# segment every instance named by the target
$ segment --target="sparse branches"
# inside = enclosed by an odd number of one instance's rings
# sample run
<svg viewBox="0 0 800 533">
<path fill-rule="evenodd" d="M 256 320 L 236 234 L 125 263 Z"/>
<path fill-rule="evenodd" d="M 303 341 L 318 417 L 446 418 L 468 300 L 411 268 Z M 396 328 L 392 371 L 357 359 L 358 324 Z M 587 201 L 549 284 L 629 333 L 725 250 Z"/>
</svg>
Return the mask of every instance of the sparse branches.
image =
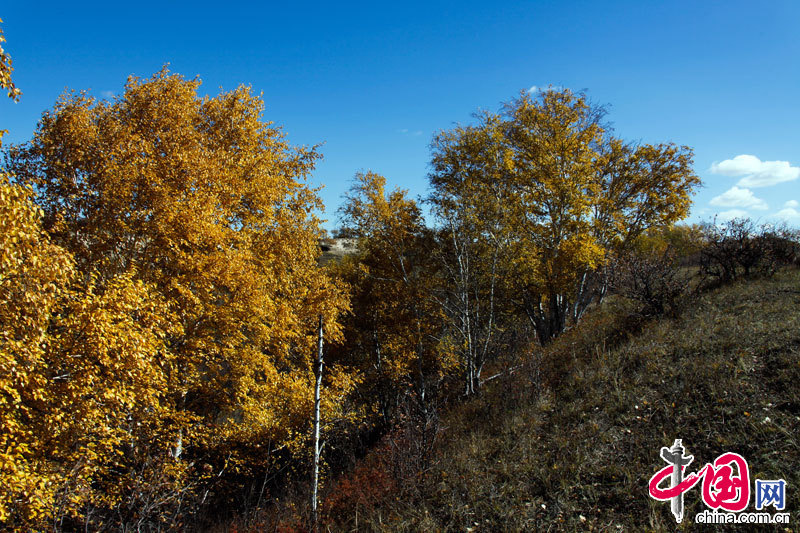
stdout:
<svg viewBox="0 0 800 533">
<path fill-rule="evenodd" d="M 796 264 L 800 253 L 800 240 L 797 233 L 784 226 L 776 226 L 765 224 L 758 227 L 751 219 L 735 219 L 724 223 L 713 222 L 704 225 L 703 232 L 705 243 L 700 253 L 700 266 L 703 274 L 719 283 L 727 283 L 742 276 L 747 277 L 755 275 L 772 275 L 781 264 Z"/>
<path fill-rule="evenodd" d="M 665 314 L 675 316 L 686 302 L 691 290 L 689 283 L 692 276 L 685 270 L 680 267 L 679 258 L 674 250 L 667 248 L 660 252 L 646 252 L 634 250 L 618 254 L 611 261 L 610 286 L 615 292 L 642 304 L 641 314 L 645 316 L 657 316 Z"/>
<path fill-rule="evenodd" d="M 3 48 L 2 43 L 6 41 L 6 40 L 0 27 L 0 89 L 8 91 L 7 92 L 8 97 L 17 102 L 22 93 L 15 85 L 11 77 L 13 70 L 12 62 L 11 58 Z M 0 18 L 0 25 L 3 21 Z"/>
</svg>

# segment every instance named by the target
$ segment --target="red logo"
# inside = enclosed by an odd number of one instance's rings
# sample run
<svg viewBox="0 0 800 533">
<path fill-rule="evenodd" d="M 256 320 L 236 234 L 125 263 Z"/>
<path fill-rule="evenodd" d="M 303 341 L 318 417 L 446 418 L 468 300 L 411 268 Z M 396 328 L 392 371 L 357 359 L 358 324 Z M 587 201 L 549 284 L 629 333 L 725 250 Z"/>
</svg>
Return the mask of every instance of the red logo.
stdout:
<svg viewBox="0 0 800 533">
<path fill-rule="evenodd" d="M 690 490 L 702 480 L 702 500 L 712 510 L 721 509 L 732 512 L 740 512 L 748 506 L 750 497 L 750 488 L 749 469 L 746 461 L 741 455 L 730 452 L 720 455 L 712 464 L 708 463 L 697 472 L 684 476 L 684 470 L 693 461 L 693 456 L 686 456 L 680 439 L 677 439 L 672 448 L 662 447 L 661 456 L 668 464 L 654 475 L 649 482 L 649 493 L 652 498 L 662 501 L 671 500 L 671 510 L 680 524 L 683 517 L 683 494 Z M 669 487 L 662 488 L 662 483 L 666 478 L 670 479 Z"/>
</svg>

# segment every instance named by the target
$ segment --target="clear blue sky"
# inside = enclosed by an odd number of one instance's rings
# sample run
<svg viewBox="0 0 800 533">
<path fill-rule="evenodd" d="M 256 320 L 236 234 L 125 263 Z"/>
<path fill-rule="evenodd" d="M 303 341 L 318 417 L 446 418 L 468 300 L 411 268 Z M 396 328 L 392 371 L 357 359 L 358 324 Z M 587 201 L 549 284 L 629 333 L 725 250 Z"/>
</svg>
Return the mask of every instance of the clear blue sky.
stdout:
<svg viewBox="0 0 800 533">
<path fill-rule="evenodd" d="M 385 175 L 390 183 L 409 189 L 413 196 L 426 194 L 431 134 L 471 120 L 471 114 L 479 108 L 494 110 L 526 88 L 551 85 L 586 90 L 593 101 L 610 105 L 610 118 L 622 138 L 647 142 L 671 141 L 694 148 L 696 169 L 705 184 L 695 198 L 692 220 L 747 214 L 766 222 L 780 216 L 800 226 L 800 1 L 608 1 L 484 2 L 253 3 L 105 2 L 5 2 L 0 8 L 7 48 L 14 61 L 16 85 L 24 92 L 20 104 L 0 100 L 0 128 L 11 130 L 5 141 L 22 142 L 30 138 L 42 111 L 51 107 L 63 89 L 89 89 L 98 96 L 120 92 L 128 75 L 147 77 L 169 62 L 171 71 L 203 79 L 203 92 L 214 94 L 246 83 L 263 94 L 267 107 L 265 118 L 283 126 L 292 144 L 325 144 L 312 181 L 325 187 L 322 193 L 332 228 L 341 196 L 356 171 L 370 169 Z"/>
</svg>

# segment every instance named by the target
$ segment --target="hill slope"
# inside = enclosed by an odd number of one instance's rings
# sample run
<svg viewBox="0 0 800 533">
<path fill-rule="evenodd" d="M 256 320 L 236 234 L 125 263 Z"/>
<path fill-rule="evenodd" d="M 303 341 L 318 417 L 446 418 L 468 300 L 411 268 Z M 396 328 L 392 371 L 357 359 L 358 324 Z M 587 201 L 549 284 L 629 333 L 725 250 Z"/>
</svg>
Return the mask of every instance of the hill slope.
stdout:
<svg viewBox="0 0 800 533">
<path fill-rule="evenodd" d="M 339 515 L 338 529 L 417 531 L 666 531 L 702 529 L 693 523 L 695 514 L 704 510 L 699 485 L 685 495 L 686 519 L 678 528 L 667 504 L 648 497 L 648 479 L 665 464 L 657 454 L 679 437 L 695 460 L 689 469 L 693 471 L 725 452 L 737 452 L 748 460 L 751 479 L 784 479 L 788 482 L 786 511 L 791 512 L 790 531 L 800 527 L 797 499 L 800 476 L 800 270 L 782 271 L 771 279 L 742 282 L 705 294 L 678 318 L 653 321 L 614 348 L 606 348 L 614 337 L 608 313 L 598 313 L 543 354 L 545 371 L 552 384 L 548 392 L 532 399 L 529 387 L 517 381 L 495 382 L 483 397 L 462 406 L 446 417 L 438 454 L 424 476 L 375 505 Z M 785 526 L 759 526 L 759 530 L 785 530 Z M 755 511 L 753 493 L 747 511 Z"/>
</svg>

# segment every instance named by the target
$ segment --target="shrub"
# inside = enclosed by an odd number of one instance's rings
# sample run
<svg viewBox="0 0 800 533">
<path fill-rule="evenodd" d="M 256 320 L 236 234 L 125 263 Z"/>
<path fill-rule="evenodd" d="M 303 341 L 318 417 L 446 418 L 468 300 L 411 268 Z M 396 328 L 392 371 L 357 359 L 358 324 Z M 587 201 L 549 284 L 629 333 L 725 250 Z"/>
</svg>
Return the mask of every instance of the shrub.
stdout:
<svg viewBox="0 0 800 533">
<path fill-rule="evenodd" d="M 647 316 L 657 316 L 665 314 L 675 315 L 689 293 L 691 275 L 684 269 L 680 268 L 678 255 L 670 246 L 658 255 L 634 251 L 616 257 L 612 263 L 610 284 L 613 291 L 642 305 L 641 314 Z"/>
<path fill-rule="evenodd" d="M 701 251 L 700 258 L 701 274 L 719 283 L 729 282 L 740 277 L 765 276 L 772 276 L 780 265 L 800 264 L 800 244 L 797 231 L 781 226 L 762 225 L 757 227 L 751 219 L 735 219 L 724 224 L 711 223 L 704 226 L 706 243 Z"/>
</svg>

